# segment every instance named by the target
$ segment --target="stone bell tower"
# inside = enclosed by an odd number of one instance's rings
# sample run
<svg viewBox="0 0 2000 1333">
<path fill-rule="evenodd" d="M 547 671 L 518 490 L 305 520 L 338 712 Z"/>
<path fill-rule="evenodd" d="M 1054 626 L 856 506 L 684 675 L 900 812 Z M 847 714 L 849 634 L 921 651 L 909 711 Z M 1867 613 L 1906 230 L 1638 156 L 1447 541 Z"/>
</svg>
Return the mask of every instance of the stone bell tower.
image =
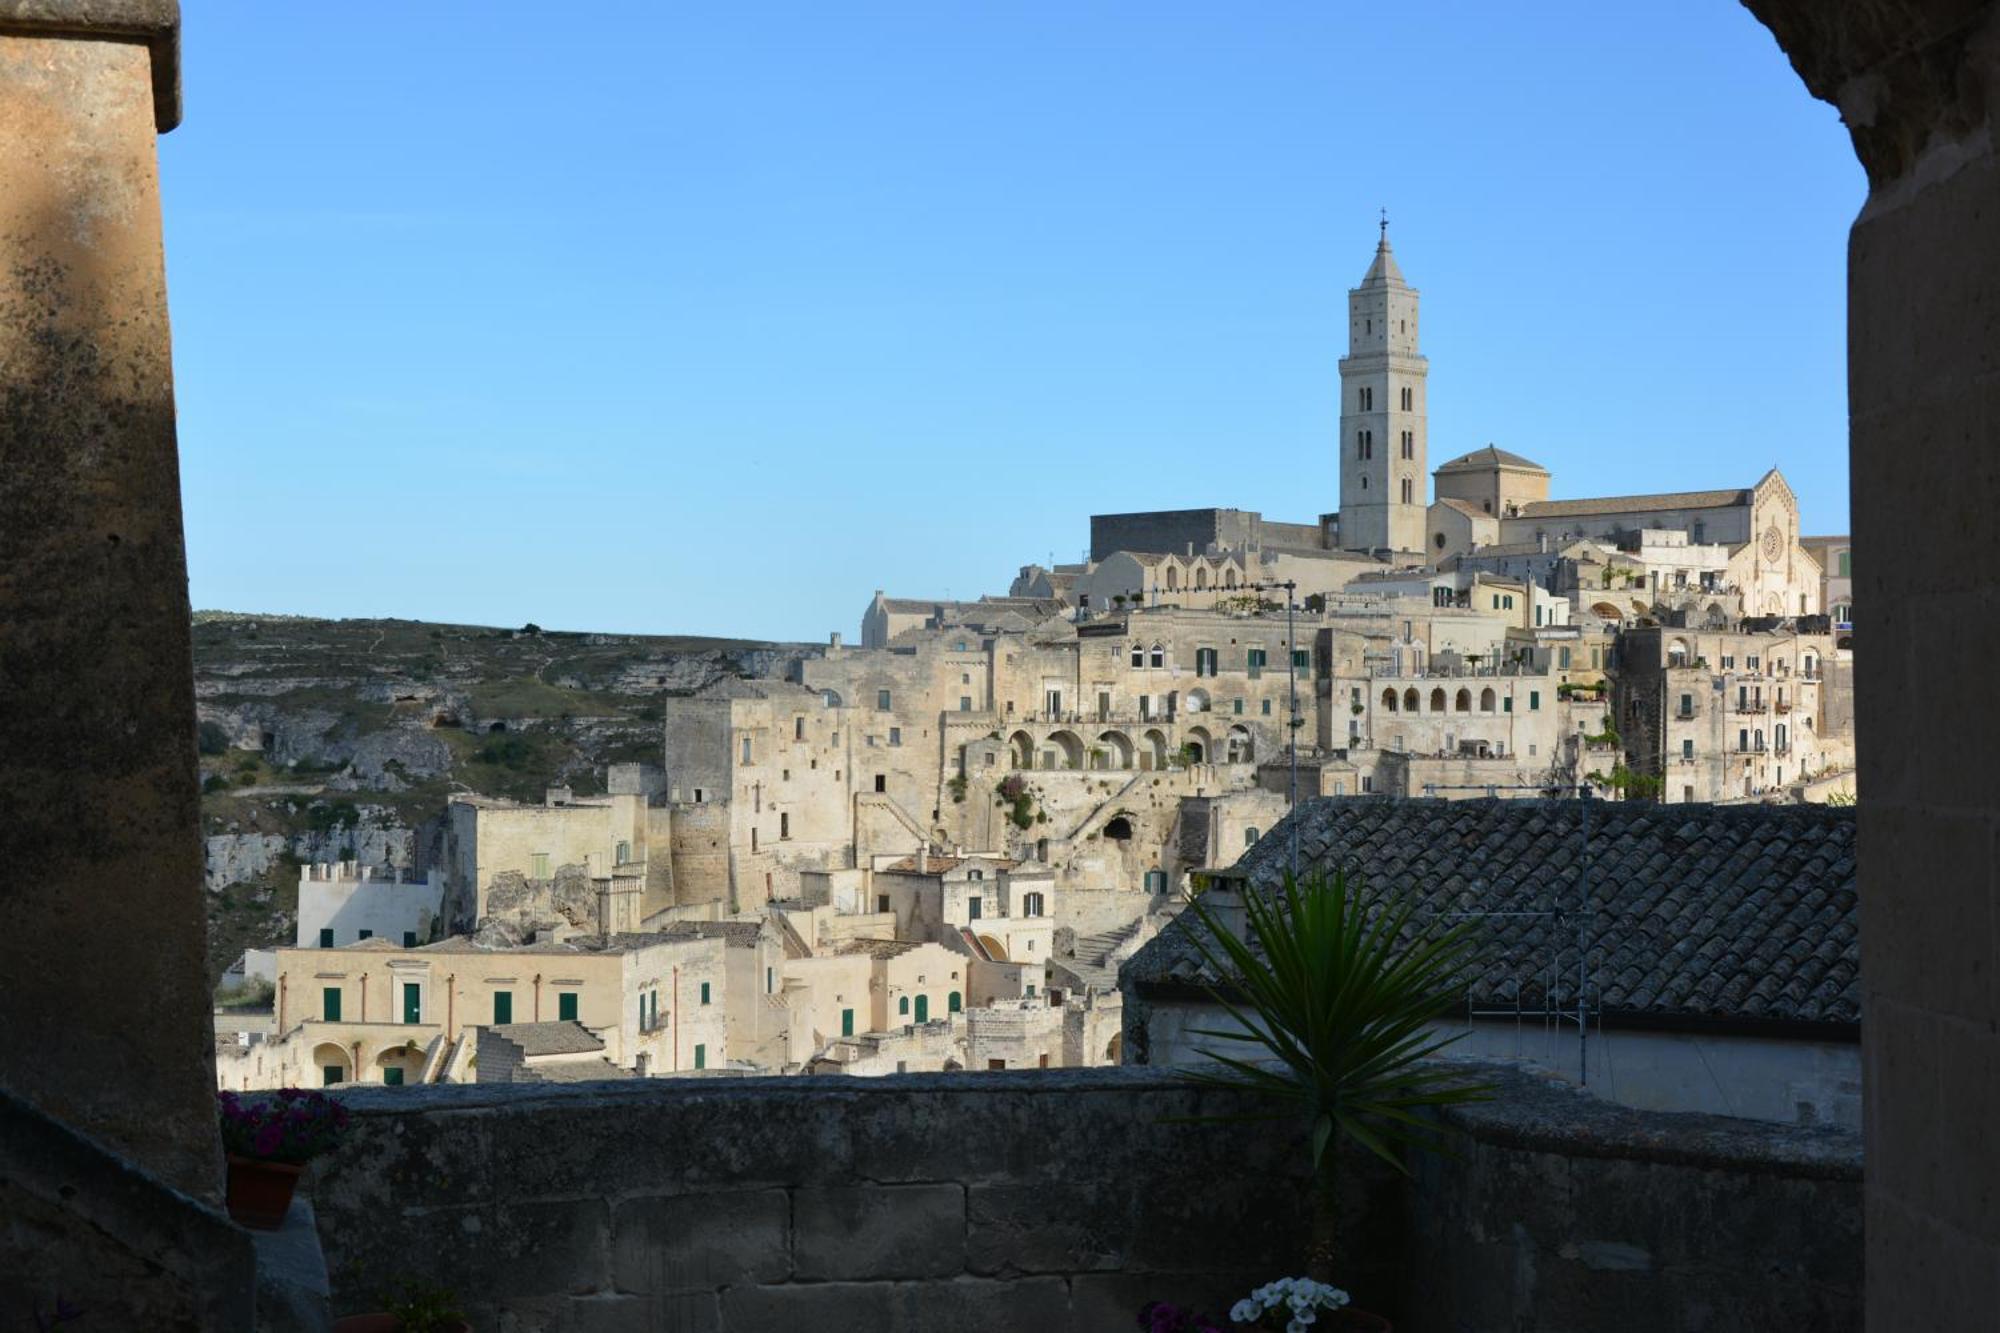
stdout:
<svg viewBox="0 0 2000 1333">
<path fill-rule="evenodd" d="M 1419 552 L 1424 548 L 1427 502 L 1426 358 L 1419 353 L 1419 293 L 1405 283 L 1386 237 L 1386 215 L 1377 252 L 1360 286 L 1349 292 L 1349 354 L 1341 359 L 1340 477 L 1339 544 L 1343 549 Z"/>
</svg>

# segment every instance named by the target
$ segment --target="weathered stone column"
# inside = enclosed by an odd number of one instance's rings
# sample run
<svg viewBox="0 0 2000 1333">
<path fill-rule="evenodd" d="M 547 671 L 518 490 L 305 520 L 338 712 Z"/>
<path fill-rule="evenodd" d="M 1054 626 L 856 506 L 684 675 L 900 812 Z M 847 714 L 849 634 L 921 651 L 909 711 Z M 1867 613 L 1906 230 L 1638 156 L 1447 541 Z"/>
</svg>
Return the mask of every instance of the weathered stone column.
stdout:
<svg viewBox="0 0 2000 1333">
<path fill-rule="evenodd" d="M 1853 511 L 1861 618 L 1857 659 L 1866 1137 L 1867 1324 L 1872 1333 L 1993 1328 L 2000 1300 L 2000 899 L 2000 782 L 1995 782 L 1993 690 L 2000 663 L 2000 585 L 1990 547 L 2000 509 L 2000 9 L 1996 0 L 1745 0 L 1777 37 L 1812 92 L 1838 106 L 1869 176 L 1870 195 L 1850 237 L 1849 382 Z"/>
<path fill-rule="evenodd" d="M 216 1197 L 220 1162 L 214 1123 L 188 612 L 155 139 L 178 120 L 177 0 L 0 0 L 0 1084 L 184 1191 Z"/>
</svg>

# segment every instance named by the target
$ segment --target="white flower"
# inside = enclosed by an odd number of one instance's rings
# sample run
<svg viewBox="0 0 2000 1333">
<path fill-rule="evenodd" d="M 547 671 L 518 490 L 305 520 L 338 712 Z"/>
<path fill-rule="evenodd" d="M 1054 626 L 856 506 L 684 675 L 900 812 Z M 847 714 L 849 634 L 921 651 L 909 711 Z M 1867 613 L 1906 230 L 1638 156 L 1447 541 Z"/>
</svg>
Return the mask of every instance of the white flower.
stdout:
<svg viewBox="0 0 2000 1333">
<path fill-rule="evenodd" d="M 1286 1333 L 1310 1333 L 1308 1326 L 1299 1320 L 1295 1319 L 1287 1324 L 1286 1329 Z"/>
<path fill-rule="evenodd" d="M 1263 1313 L 1263 1308 L 1257 1300 L 1246 1299 L 1238 1302 L 1231 1308 L 1230 1317 L 1232 1322 L 1240 1324 L 1252 1324 L 1258 1321 Z"/>
<path fill-rule="evenodd" d="M 1316 1322 L 1317 1316 L 1316 1312 L 1310 1305 L 1295 1312 L 1293 1323 L 1300 1326 L 1310 1325 Z"/>
</svg>

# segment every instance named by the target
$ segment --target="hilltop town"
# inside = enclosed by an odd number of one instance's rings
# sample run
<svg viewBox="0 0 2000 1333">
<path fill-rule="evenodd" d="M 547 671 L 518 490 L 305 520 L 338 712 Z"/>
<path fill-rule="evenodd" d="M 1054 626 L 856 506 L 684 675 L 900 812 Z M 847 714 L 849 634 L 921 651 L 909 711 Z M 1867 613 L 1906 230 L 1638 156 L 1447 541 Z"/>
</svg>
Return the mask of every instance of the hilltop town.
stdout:
<svg viewBox="0 0 2000 1333">
<path fill-rule="evenodd" d="M 1564 796 L 1677 805 L 1853 802 L 1851 553 L 1846 537 L 1803 535 L 1796 496 L 1777 470 L 1699 491 L 1563 499 L 1548 469 L 1491 444 L 1430 467 L 1419 293 L 1404 280 L 1385 232 L 1350 305 L 1338 432 L 1338 510 L 1285 522 L 1225 507 L 1093 516 L 1087 560 L 1021 567 L 985 597 L 955 601 L 876 590 L 852 640 L 809 645 L 724 644 L 388 624 L 368 645 L 350 633 L 339 690 L 311 663 L 212 671 L 201 678 L 211 893 L 248 915 L 222 992 L 237 1004 L 217 1019 L 223 1087 L 1054 1067 L 1119 1063 L 1126 1034 L 1120 967 L 1309 796 L 1386 801 Z M 265 622 L 223 617 L 198 627 L 212 651 L 248 661 Z M 471 646 L 510 656 L 500 681 L 466 668 Z"/>
</svg>

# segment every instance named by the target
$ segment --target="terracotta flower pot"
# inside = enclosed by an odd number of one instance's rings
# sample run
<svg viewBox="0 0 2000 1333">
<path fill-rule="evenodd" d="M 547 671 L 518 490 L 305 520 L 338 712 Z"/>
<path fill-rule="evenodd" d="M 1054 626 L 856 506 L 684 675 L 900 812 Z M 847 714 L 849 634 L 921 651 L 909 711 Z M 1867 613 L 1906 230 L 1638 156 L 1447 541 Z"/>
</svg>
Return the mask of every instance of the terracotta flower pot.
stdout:
<svg viewBox="0 0 2000 1333">
<path fill-rule="evenodd" d="M 225 1203 L 230 1216 L 241 1225 L 255 1229 L 276 1230 L 282 1225 L 303 1167 L 299 1164 L 262 1160 L 229 1154 Z"/>
</svg>

